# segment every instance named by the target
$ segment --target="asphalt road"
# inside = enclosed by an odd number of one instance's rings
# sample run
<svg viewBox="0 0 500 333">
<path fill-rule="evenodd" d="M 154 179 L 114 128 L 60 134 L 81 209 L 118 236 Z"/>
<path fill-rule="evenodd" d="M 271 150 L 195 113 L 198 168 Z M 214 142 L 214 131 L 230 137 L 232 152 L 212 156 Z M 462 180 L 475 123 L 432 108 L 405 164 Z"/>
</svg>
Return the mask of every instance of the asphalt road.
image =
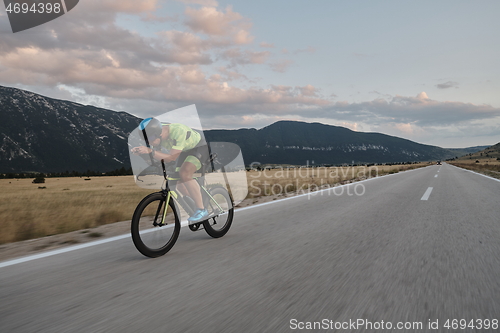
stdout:
<svg viewBox="0 0 500 333">
<path fill-rule="evenodd" d="M 149 260 L 138 253 L 130 238 L 0 268 L 0 332 L 287 332 L 319 322 L 331 332 L 344 325 L 339 331 L 387 331 L 388 321 L 393 326 L 391 331 L 452 332 L 444 327 L 447 319 L 465 319 L 478 327 L 479 319 L 500 320 L 500 182 L 444 164 L 374 179 L 344 187 L 342 195 L 324 192 L 237 211 L 232 229 L 224 238 L 212 239 L 202 231 L 194 233 L 184 227 L 176 245 L 166 256 Z M 370 321 L 372 326 L 351 326 L 358 320 Z M 407 329 L 396 330 L 397 323 L 407 324 Z M 437 329 L 429 329 L 429 319 Z M 470 328 L 458 332 L 477 331 Z"/>
</svg>

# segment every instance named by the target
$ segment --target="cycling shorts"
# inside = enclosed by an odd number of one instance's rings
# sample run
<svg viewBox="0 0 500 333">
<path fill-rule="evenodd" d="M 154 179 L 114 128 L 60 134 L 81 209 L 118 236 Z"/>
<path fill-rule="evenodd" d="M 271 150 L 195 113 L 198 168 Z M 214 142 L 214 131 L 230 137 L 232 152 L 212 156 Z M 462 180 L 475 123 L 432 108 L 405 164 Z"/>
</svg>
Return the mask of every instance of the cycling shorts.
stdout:
<svg viewBox="0 0 500 333">
<path fill-rule="evenodd" d="M 203 144 L 192 149 L 183 152 L 178 156 L 176 167 L 176 171 L 179 171 L 181 167 L 184 162 L 189 162 L 195 165 L 197 171 L 201 169 L 202 163 L 206 161 L 209 157 L 209 153 L 207 144 L 203 142 Z"/>
</svg>

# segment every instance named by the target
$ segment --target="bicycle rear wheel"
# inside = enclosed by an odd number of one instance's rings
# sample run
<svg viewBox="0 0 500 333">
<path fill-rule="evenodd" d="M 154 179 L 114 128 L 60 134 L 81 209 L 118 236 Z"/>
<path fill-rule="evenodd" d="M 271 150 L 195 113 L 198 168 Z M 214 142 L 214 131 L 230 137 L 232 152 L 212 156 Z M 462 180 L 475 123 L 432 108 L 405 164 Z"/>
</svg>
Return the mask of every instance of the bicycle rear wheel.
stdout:
<svg viewBox="0 0 500 333">
<path fill-rule="evenodd" d="M 160 192 L 156 192 L 149 195 L 142 200 L 137 207 L 132 218 L 131 229 L 132 238 L 135 245 L 139 252 L 146 256 L 154 258 L 163 255 L 169 251 L 175 243 L 180 233 L 180 222 L 172 198 L 167 205 L 165 195 Z"/>
<path fill-rule="evenodd" d="M 215 187 L 208 191 L 214 200 L 207 198 L 204 204 L 209 213 L 209 219 L 203 222 L 204 228 L 208 235 L 214 238 L 218 238 L 223 236 L 228 232 L 233 220 L 234 210 L 232 199 L 226 189 L 222 187 Z M 217 204 L 213 201 L 217 201 Z"/>
</svg>

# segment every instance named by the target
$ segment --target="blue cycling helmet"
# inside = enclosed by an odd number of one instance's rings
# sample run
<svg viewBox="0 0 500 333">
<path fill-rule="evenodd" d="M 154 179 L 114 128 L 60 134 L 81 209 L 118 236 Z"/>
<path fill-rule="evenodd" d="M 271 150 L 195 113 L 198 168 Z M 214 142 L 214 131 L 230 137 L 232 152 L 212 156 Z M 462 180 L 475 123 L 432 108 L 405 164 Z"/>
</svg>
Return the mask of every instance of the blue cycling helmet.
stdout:
<svg viewBox="0 0 500 333">
<path fill-rule="evenodd" d="M 141 136 L 144 140 L 144 134 L 146 134 L 148 141 L 153 141 L 160 137 L 162 130 L 162 126 L 161 122 L 154 118 L 150 117 L 145 119 L 140 123 L 139 128 L 141 135 Z"/>
</svg>

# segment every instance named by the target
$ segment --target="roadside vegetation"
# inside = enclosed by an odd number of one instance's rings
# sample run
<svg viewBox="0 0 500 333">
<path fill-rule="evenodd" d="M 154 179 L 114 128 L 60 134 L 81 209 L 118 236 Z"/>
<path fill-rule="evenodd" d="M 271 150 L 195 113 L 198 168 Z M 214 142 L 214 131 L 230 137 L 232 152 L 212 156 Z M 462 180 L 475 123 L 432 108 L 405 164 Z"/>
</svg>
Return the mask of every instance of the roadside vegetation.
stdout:
<svg viewBox="0 0 500 333">
<path fill-rule="evenodd" d="M 457 158 L 448 161 L 450 164 L 477 172 L 481 173 L 494 178 L 500 179 L 500 143 L 481 151 L 473 154 L 470 154 Z"/>
<path fill-rule="evenodd" d="M 139 188 L 134 182 L 133 176 L 104 176 L 102 177 L 79 177 L 47 178 L 34 182 L 34 178 L 14 179 L 0 179 L 0 244 L 9 243 L 79 230 L 90 229 L 106 224 L 130 220 L 136 206 L 143 197 L 153 191 Z M 428 163 L 382 166 L 361 166 L 301 168 L 264 168 L 247 172 L 249 189 L 248 201 L 264 196 L 294 195 L 306 191 L 314 191 L 329 186 L 335 186 L 365 179 L 417 168 L 428 165 Z"/>
<path fill-rule="evenodd" d="M 498 162 L 497 160 L 483 161 L 476 160 L 472 162 L 462 161 L 453 161 L 447 162 L 453 165 L 480 173 L 481 173 L 494 178 L 500 179 L 500 159 Z"/>
<path fill-rule="evenodd" d="M 117 177 L 73 178 L 46 178 L 43 184 L 33 183 L 33 179 L 0 179 L 0 227 L 2 231 L 0 235 L 0 244 L 29 239 L 95 227 L 104 224 L 130 219 L 137 204 L 143 197 L 151 191 L 141 189 L 135 184 L 132 176 L 115 176 Z"/>
</svg>

